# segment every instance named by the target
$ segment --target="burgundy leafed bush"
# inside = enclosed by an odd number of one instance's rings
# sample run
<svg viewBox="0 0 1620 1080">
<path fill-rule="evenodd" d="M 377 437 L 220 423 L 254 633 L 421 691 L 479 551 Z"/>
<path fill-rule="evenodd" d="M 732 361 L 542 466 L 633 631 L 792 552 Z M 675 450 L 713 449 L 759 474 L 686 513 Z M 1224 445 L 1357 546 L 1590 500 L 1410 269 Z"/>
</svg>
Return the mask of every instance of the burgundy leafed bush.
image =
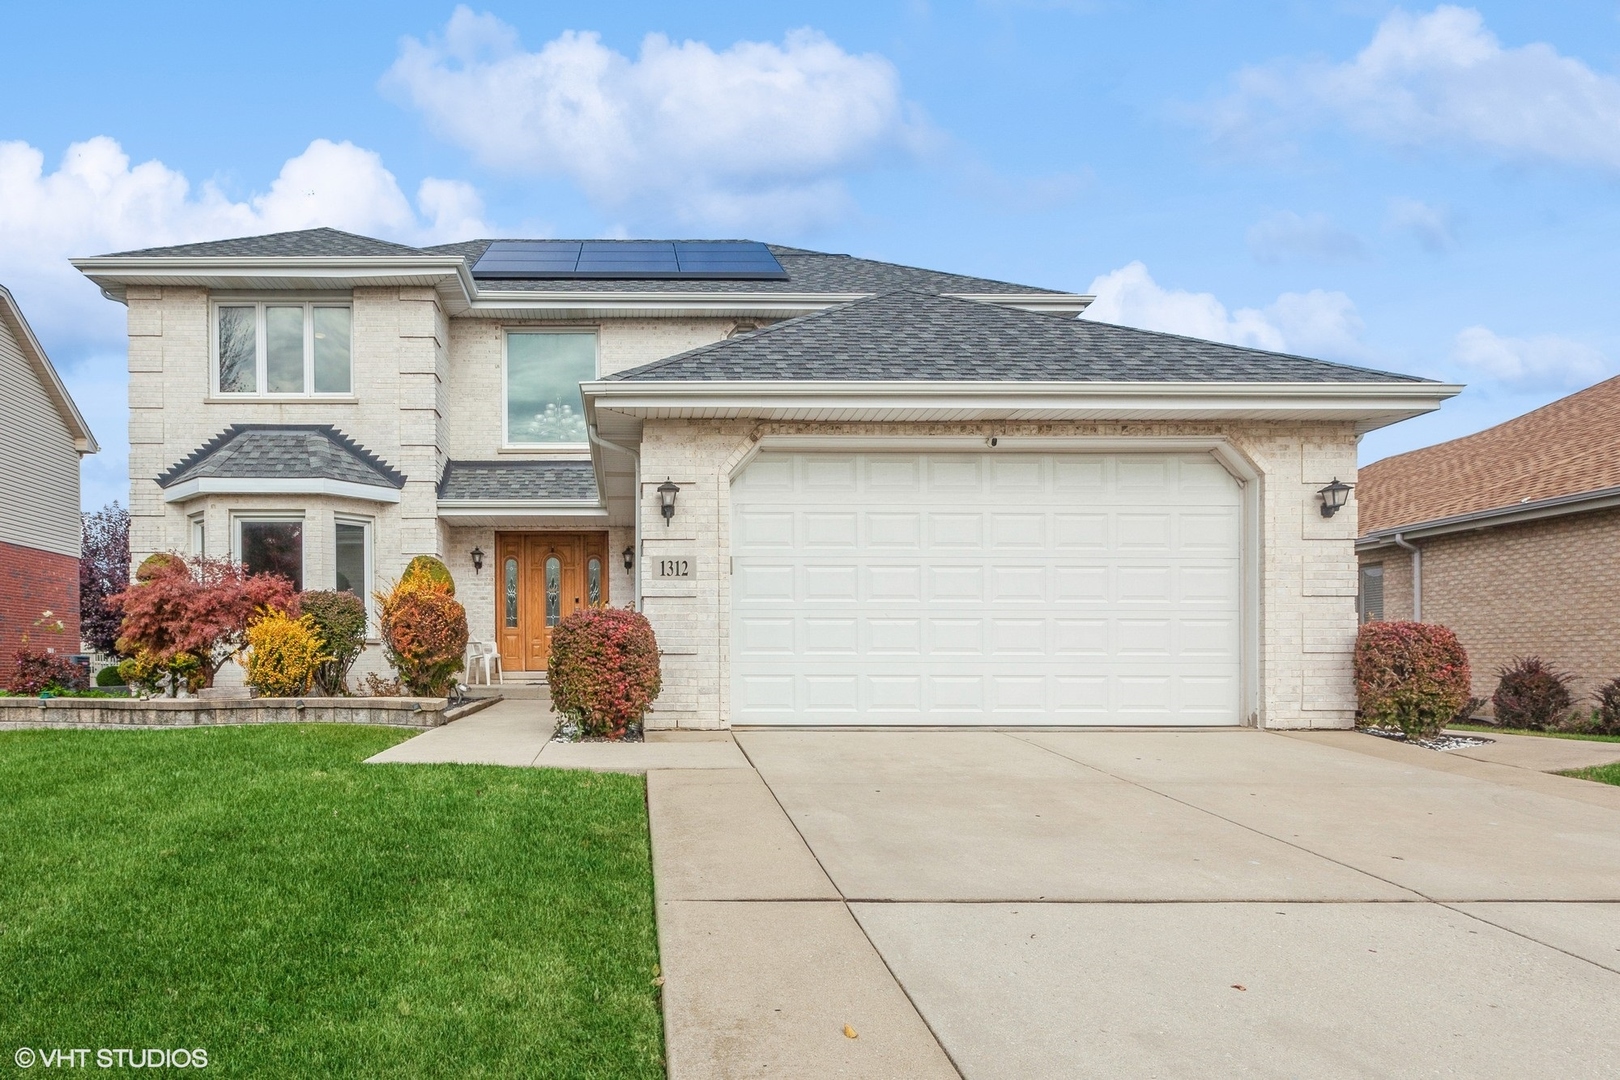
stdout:
<svg viewBox="0 0 1620 1080">
<path fill-rule="evenodd" d="M 14 653 L 14 670 L 6 688 L 10 693 L 34 695 L 46 691 L 84 690 L 88 688 L 88 675 L 86 670 L 62 654 L 25 645 Z"/>
<path fill-rule="evenodd" d="M 1467 654 L 1454 633 L 1442 625 L 1404 621 L 1364 623 L 1358 634 L 1353 661 L 1360 716 L 1364 723 L 1382 727 L 1399 727 L 1410 739 L 1434 734 L 1451 721 L 1468 700 L 1471 676 Z"/>
<path fill-rule="evenodd" d="M 1562 720 L 1572 707 L 1573 699 L 1569 686 L 1574 677 L 1549 666 L 1537 656 L 1517 659 L 1499 671 L 1499 682 L 1492 699 L 1494 717 L 1497 725 L 1534 730 L 1544 730 Z"/>
<path fill-rule="evenodd" d="M 583 734 L 621 738 L 629 724 L 642 721 L 661 689 L 658 649 L 651 625 L 641 613 L 629 609 L 587 608 L 568 616 L 553 630 L 547 674 L 553 708 L 568 719 L 578 723 Z"/>
</svg>

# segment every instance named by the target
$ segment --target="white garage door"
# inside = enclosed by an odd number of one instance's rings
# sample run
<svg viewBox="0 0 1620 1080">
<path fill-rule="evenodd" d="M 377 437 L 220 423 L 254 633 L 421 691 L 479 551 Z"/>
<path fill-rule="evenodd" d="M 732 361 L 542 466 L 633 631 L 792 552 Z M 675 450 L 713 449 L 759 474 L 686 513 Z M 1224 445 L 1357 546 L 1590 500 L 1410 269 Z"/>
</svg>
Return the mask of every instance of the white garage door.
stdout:
<svg viewBox="0 0 1620 1080">
<path fill-rule="evenodd" d="M 762 453 L 733 483 L 732 722 L 740 724 L 1232 725 L 1240 722 L 1241 487 L 1209 454 L 906 454 Z"/>
</svg>

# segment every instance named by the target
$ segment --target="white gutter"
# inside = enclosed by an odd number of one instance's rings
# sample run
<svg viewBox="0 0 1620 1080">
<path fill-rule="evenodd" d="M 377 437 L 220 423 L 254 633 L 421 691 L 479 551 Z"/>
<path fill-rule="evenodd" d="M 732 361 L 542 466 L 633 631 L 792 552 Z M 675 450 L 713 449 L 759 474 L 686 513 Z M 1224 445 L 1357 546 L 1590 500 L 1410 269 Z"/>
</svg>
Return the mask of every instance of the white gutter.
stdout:
<svg viewBox="0 0 1620 1080">
<path fill-rule="evenodd" d="M 1392 543 L 1396 534 L 1411 537 L 1430 537 L 1537 520 L 1548 517 L 1620 507 L 1620 485 L 1594 490 L 1480 510 L 1369 533 L 1356 540 L 1357 550 L 1369 550 Z"/>
<path fill-rule="evenodd" d="M 380 503 L 399 503 L 401 496 L 396 488 L 321 478 L 228 478 L 207 477 L 188 480 L 165 489 L 162 500 L 167 503 L 180 503 L 203 495 L 216 494 L 248 495 L 257 494 L 281 494 L 322 495 L 355 499 Z"/>
<path fill-rule="evenodd" d="M 633 578 L 633 598 L 637 612 L 642 610 L 641 569 L 642 547 L 641 532 L 640 477 L 640 455 L 638 450 L 604 439 L 599 435 L 596 423 L 587 424 L 588 439 L 592 444 L 625 453 L 632 458 L 634 471 L 633 484 L 633 541 L 635 563 L 631 571 Z M 607 495 L 600 460 L 593 454 L 593 461 L 596 466 L 599 498 L 605 503 Z"/>
<path fill-rule="evenodd" d="M 1393 537 L 1393 542 L 1399 547 L 1410 552 L 1411 556 L 1413 611 L 1413 622 L 1422 622 L 1422 552 L 1420 548 L 1406 541 L 1398 531 Z"/>
<path fill-rule="evenodd" d="M 1462 386 L 1429 382 L 1318 383 L 1002 381 L 842 380 L 835 381 L 761 380 L 643 380 L 590 381 L 581 385 L 588 407 L 602 407 L 633 415 L 682 409 L 687 415 L 772 416 L 779 413 L 933 411 L 959 419 L 983 413 L 986 419 L 1016 419 L 1018 413 L 1073 414 L 1080 418 L 1178 419 L 1282 419 L 1302 417 L 1374 422 L 1371 428 L 1430 411 L 1461 391 Z"/>
<path fill-rule="evenodd" d="M 101 256 L 69 260 L 71 265 L 95 282 L 110 299 L 122 299 L 108 286 L 160 285 L 167 281 L 186 281 L 203 278 L 359 279 L 369 281 L 421 277 L 455 278 L 459 283 L 463 301 L 469 305 L 478 290 L 462 256 L 424 255 L 420 256 L 205 256 Z"/>
<path fill-rule="evenodd" d="M 599 518 L 608 516 L 608 510 L 599 502 L 584 500 L 559 501 L 530 499 L 449 499 L 437 501 L 436 506 L 441 517 L 467 517 L 493 515 L 515 516 Z"/>
</svg>

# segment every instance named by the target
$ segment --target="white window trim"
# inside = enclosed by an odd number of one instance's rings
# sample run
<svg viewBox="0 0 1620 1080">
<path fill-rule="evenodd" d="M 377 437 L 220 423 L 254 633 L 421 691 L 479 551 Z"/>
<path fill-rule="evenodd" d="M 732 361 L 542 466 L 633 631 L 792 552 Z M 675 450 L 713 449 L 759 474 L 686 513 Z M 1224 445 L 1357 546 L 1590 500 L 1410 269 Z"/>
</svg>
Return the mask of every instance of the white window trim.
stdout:
<svg viewBox="0 0 1620 1080">
<path fill-rule="evenodd" d="M 507 326 L 501 328 L 501 391 L 499 405 L 501 413 L 502 452 L 513 453 L 520 452 L 548 454 L 590 452 L 590 442 L 542 443 L 514 442 L 510 439 L 509 427 L 508 383 L 509 359 L 508 342 L 512 334 L 544 334 L 591 335 L 593 342 L 593 379 L 600 377 L 600 330 L 593 326 L 562 327 Z"/>
<path fill-rule="evenodd" d="M 290 296 L 269 298 L 215 298 L 210 301 L 209 315 L 210 371 L 209 398 L 220 401 L 267 400 L 294 400 L 351 401 L 355 399 L 353 300 Z M 267 388 L 267 354 L 266 307 L 302 307 L 304 311 L 304 358 L 303 385 L 307 388 L 301 392 L 270 392 Z M 220 384 L 219 309 L 224 307 L 251 307 L 255 308 L 255 391 L 222 391 Z M 344 308 L 350 312 L 350 351 L 349 389 L 335 392 L 318 392 L 314 391 L 314 311 L 318 308 Z"/>
<path fill-rule="evenodd" d="M 204 513 L 198 513 L 188 516 L 188 538 L 191 555 L 207 556 L 206 531 L 206 517 Z"/>
<path fill-rule="evenodd" d="M 303 526 L 300 547 L 300 583 L 302 588 L 309 589 L 308 570 L 309 527 L 307 514 L 302 511 L 233 511 L 230 518 L 231 556 L 233 562 L 242 563 L 242 538 L 241 527 L 245 523 L 297 522 Z"/>
<path fill-rule="evenodd" d="M 331 540 L 333 573 L 332 589 L 336 592 L 337 556 L 337 525 L 360 526 L 364 531 L 363 535 L 364 561 L 362 590 L 360 596 L 367 612 L 367 640 L 375 640 L 380 626 L 373 595 L 375 588 L 375 519 L 338 513 L 333 516 L 333 527 Z"/>
</svg>

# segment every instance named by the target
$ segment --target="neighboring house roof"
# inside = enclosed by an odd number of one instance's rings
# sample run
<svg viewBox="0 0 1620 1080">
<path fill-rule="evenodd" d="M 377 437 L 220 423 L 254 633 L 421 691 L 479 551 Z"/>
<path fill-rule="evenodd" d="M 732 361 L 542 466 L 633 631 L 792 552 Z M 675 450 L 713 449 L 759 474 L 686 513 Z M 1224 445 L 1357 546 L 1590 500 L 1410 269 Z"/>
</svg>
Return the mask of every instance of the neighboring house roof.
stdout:
<svg viewBox="0 0 1620 1080">
<path fill-rule="evenodd" d="M 235 424 L 221 432 L 156 478 L 160 487 L 168 490 L 196 481 L 296 481 L 323 480 L 345 485 L 397 489 L 403 488 L 407 477 L 331 425 L 295 425 Z"/>
<path fill-rule="evenodd" d="M 423 254 L 421 249 L 329 228 L 311 229 L 221 240 L 133 250 L 107 254 L 101 258 L 139 257 L 146 258 L 273 257 L 345 257 L 406 256 Z"/>
<path fill-rule="evenodd" d="M 1302 357 L 1083 320 L 1065 320 L 974 301 L 903 289 L 847 303 L 609 376 L 602 381 L 722 381 L 1153 382 L 1420 383 L 1426 380 Z"/>
<path fill-rule="evenodd" d="M 1592 508 L 1589 495 L 1620 495 L 1620 377 L 1616 377 L 1476 434 L 1377 461 L 1359 470 L 1357 489 L 1359 525 L 1364 537 L 1425 523 L 1500 517 L 1539 510 Z"/>
<path fill-rule="evenodd" d="M 438 499 L 442 501 L 529 501 L 533 500 L 594 502 L 598 497 L 593 464 L 588 460 L 566 461 L 451 461 L 447 465 L 438 487 Z"/>
<path fill-rule="evenodd" d="M 42 387 L 55 405 L 64 423 L 74 438 L 75 447 L 82 456 L 99 452 L 99 445 L 83 416 L 8 289 L 0 284 L 0 319 L 6 323 L 17 346 L 34 369 Z"/>
</svg>

